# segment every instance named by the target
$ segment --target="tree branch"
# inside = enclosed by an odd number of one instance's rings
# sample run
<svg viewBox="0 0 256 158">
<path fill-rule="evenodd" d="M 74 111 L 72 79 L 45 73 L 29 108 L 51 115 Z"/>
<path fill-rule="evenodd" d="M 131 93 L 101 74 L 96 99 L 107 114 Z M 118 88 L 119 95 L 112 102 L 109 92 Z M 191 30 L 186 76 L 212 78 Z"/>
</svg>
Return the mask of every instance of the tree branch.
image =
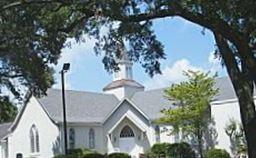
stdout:
<svg viewBox="0 0 256 158">
<path fill-rule="evenodd" d="M 19 6 L 27 4 L 39 4 L 54 3 L 66 3 L 69 1 L 61 0 L 40 0 L 42 1 L 38 0 L 21 0 L 19 1 L 18 1 L 2 6 L 2 10 L 1 8 L 2 11 L 8 9 Z"/>
</svg>

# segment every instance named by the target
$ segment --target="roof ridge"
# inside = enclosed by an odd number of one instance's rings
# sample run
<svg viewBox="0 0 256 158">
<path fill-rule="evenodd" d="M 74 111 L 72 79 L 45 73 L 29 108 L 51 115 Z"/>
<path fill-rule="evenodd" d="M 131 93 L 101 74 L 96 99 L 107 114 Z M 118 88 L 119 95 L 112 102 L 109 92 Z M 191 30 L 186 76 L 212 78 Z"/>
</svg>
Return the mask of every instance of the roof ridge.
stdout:
<svg viewBox="0 0 256 158">
<path fill-rule="evenodd" d="M 109 94 L 101 92 L 86 91 L 78 90 L 73 90 L 67 89 L 64 91 L 69 92 L 83 93 L 88 93 L 102 95 L 112 95 L 115 96 L 113 94 Z M 56 90 L 61 91 L 61 89 L 55 88 L 50 88 L 47 90 Z"/>
</svg>

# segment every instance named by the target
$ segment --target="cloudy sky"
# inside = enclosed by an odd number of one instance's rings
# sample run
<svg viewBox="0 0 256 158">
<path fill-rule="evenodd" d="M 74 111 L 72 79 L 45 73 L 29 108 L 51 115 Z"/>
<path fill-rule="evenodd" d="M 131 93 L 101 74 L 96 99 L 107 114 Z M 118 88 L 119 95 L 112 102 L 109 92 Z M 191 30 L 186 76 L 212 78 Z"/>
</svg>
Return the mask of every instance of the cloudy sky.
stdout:
<svg viewBox="0 0 256 158">
<path fill-rule="evenodd" d="M 215 47 L 213 36 L 210 31 L 206 30 L 204 34 L 202 32 L 203 28 L 179 18 L 167 18 L 154 21 L 154 29 L 157 35 L 157 37 L 164 45 L 164 49 L 168 59 L 162 61 L 162 75 L 157 75 L 152 78 L 150 78 L 138 64 L 134 64 L 133 71 L 133 75 L 135 80 L 142 84 L 148 89 L 159 88 L 169 86 L 173 83 L 176 83 L 185 79 L 182 74 L 184 70 L 191 70 L 210 71 L 213 73 L 217 72 L 219 76 L 226 76 L 226 70 L 221 65 L 219 60 L 214 58 L 213 54 Z M 86 42 L 78 44 L 71 40 L 72 42 L 72 47 L 63 49 L 62 57 L 60 58 L 59 63 L 55 68 L 56 72 L 55 76 L 56 84 L 52 87 L 56 88 L 60 88 L 60 76 L 59 72 L 64 62 L 71 62 L 71 70 L 66 74 L 67 82 L 66 80 L 67 89 L 87 91 L 101 92 L 103 87 L 107 84 L 112 81 L 112 75 L 108 73 L 104 70 L 101 57 L 95 55 L 93 51 L 94 41 L 95 40 L 86 38 Z"/>
</svg>

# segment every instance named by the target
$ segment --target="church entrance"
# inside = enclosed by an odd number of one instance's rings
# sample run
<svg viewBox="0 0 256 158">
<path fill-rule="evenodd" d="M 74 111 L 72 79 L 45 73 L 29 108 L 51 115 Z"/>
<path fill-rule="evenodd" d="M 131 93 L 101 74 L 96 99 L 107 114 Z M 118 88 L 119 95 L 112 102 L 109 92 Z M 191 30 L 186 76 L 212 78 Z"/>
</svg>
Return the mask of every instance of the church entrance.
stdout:
<svg viewBox="0 0 256 158">
<path fill-rule="evenodd" d="M 127 153 L 133 157 L 137 157 L 134 152 L 135 152 L 134 150 L 136 146 L 135 140 L 135 136 L 133 130 L 127 125 L 125 126 L 124 126 L 120 133 L 119 144 L 120 153 L 121 152 Z"/>
</svg>

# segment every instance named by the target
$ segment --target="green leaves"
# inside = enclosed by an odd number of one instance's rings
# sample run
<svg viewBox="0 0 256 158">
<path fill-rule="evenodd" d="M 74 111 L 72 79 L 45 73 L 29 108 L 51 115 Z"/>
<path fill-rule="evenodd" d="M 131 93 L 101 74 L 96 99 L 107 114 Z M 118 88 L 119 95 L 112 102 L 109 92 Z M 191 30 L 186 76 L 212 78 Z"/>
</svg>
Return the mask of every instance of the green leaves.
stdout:
<svg viewBox="0 0 256 158">
<path fill-rule="evenodd" d="M 9 122 L 10 122 L 14 120 L 18 110 L 17 111 L 17 107 L 16 107 L 10 103 L 9 99 L 6 97 L 2 97 L 4 98 L 0 98 L 1 99 L 0 102 L 0 123 Z"/>
<path fill-rule="evenodd" d="M 236 154 L 246 153 L 248 148 L 247 147 L 245 136 L 244 130 L 243 129 L 242 124 L 241 124 L 234 119 L 232 119 L 234 118 L 230 119 L 228 124 L 226 124 L 225 129 L 226 134 L 229 136 L 231 144 L 231 146 L 230 146 L 233 153 L 233 154 L 237 155 Z"/>
<path fill-rule="evenodd" d="M 216 75 L 211 77 L 209 73 L 196 72 L 192 71 L 183 72 L 186 77 L 187 75 L 188 80 L 178 84 L 174 84 L 169 88 L 165 89 L 165 96 L 166 98 L 175 102 L 174 108 L 170 109 L 166 109 L 161 112 L 165 115 L 155 122 L 160 123 L 167 123 L 173 125 L 174 130 L 171 132 L 178 133 L 181 131 L 184 137 L 188 136 L 196 138 L 200 148 L 202 148 L 202 140 L 204 133 L 208 130 L 212 120 L 209 113 L 210 107 L 210 102 L 214 96 L 218 93 L 218 89 L 214 87 Z"/>
<path fill-rule="evenodd" d="M 214 82 L 215 77 L 209 77 L 209 73 L 206 74 L 198 72 L 189 71 L 184 73 L 188 78 L 188 81 L 182 82 L 179 84 L 175 84 L 173 85 L 169 88 L 165 90 L 165 97 L 176 102 L 175 104 L 176 108 L 169 110 L 164 110 L 163 113 L 168 117 L 168 121 L 177 124 L 181 124 L 185 121 L 186 123 L 195 122 L 201 121 L 209 107 L 209 104 L 212 98 L 218 93 L 218 89 L 214 88 L 215 80 Z"/>
</svg>

